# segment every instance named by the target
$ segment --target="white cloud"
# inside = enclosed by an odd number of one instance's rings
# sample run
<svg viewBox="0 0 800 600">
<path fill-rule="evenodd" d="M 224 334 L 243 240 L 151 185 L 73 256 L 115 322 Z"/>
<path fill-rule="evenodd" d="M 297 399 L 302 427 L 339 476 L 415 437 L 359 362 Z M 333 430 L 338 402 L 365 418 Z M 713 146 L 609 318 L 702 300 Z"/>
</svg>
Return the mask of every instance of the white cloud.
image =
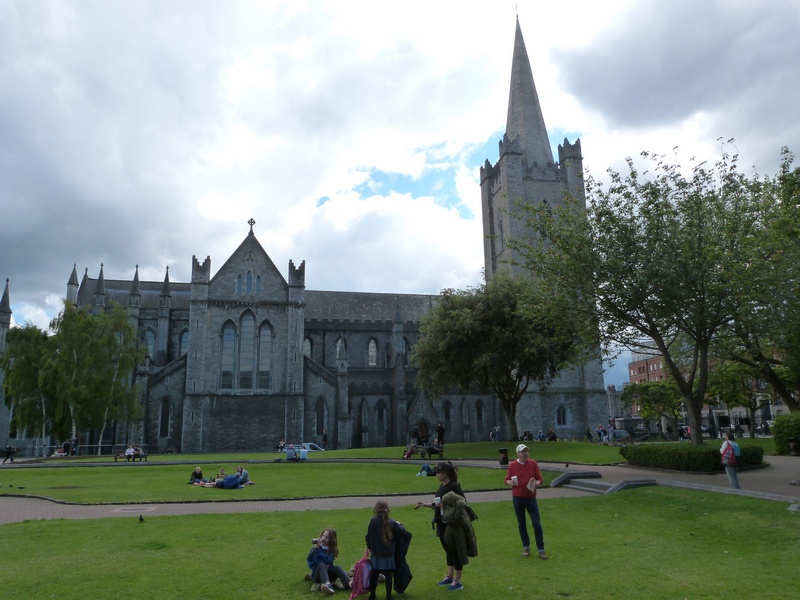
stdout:
<svg viewBox="0 0 800 600">
<path fill-rule="evenodd" d="M 14 321 L 45 325 L 58 310 L 73 263 L 96 277 L 102 262 L 108 278 L 131 278 L 138 263 L 141 279 L 161 281 L 168 266 L 172 281 L 189 281 L 192 254 L 219 268 L 248 232 L 247 219 L 256 219 L 255 233 L 278 267 L 306 259 L 309 288 L 430 293 L 479 283 L 483 258 L 478 171 L 486 158 L 493 162 L 505 120 L 515 15 L 518 10 L 548 128 L 581 136 L 586 165 L 595 176 L 644 149 L 715 159 L 719 152 L 718 137 L 735 138 L 744 160 L 764 173 L 775 172 L 781 145 L 797 148 L 800 129 L 790 98 L 797 98 L 800 4 L 797 0 L 688 2 L 575 0 L 568 7 L 529 0 L 410 2 L 399 4 L 372 1 L 160 2 L 111 3 L 98 0 L 38 2 L 0 2 L 0 233 L 0 281 L 9 278 Z M 369 177 L 380 171 L 407 177 L 403 188 L 369 187 Z M 489 142 L 491 153 L 476 160 L 471 152 Z M 436 169 L 448 176 L 429 178 Z"/>
</svg>

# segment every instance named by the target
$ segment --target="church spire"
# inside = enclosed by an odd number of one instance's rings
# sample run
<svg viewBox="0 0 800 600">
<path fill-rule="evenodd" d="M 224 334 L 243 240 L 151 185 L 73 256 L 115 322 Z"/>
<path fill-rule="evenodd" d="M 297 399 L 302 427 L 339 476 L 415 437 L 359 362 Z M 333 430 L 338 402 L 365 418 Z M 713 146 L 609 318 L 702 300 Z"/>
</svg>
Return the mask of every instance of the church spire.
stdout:
<svg viewBox="0 0 800 600">
<path fill-rule="evenodd" d="M 0 313 L 10 315 L 12 311 L 11 311 L 9 295 L 9 279 L 7 278 L 3 294 L 0 300 Z"/>
<path fill-rule="evenodd" d="M 507 118 L 506 135 L 510 141 L 517 140 L 518 147 L 525 157 L 528 166 L 532 166 L 535 161 L 541 167 L 554 161 L 541 108 L 533 77 L 529 59 L 518 18 L 517 17 Z"/>
<path fill-rule="evenodd" d="M 6 350 L 7 341 L 7 335 L 10 328 L 12 311 L 10 306 L 9 289 L 9 280 L 7 277 L 2 298 L 0 298 L 0 355 L 4 354 Z"/>
</svg>

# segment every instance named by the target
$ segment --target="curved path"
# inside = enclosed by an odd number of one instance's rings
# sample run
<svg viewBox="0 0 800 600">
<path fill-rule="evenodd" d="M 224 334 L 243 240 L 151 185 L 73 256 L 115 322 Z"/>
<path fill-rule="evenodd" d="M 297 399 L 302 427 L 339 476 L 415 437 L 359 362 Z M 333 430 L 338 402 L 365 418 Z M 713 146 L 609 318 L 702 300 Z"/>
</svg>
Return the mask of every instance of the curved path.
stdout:
<svg viewBox="0 0 800 600">
<path fill-rule="evenodd" d="M 40 519 L 87 519 L 114 517 L 163 516 L 211 513 L 224 514 L 281 511 L 328 510 L 354 508 L 372 508 L 375 496 L 355 497 L 336 497 L 296 500 L 272 500 L 110 505 L 77 505 L 30 497 L 0 495 L 0 524 Z M 620 465 L 576 465 L 570 466 L 541 462 L 542 470 L 561 472 L 594 471 L 600 473 L 602 481 L 615 484 L 625 481 L 649 479 L 663 485 L 753 497 L 789 503 L 794 510 L 800 505 L 800 458 L 788 456 L 767 456 L 768 467 L 740 472 L 739 477 L 743 490 L 732 490 L 727 487 L 727 480 L 724 474 L 707 475 L 636 468 Z M 592 492 L 566 488 L 544 488 L 539 491 L 539 499 L 544 500 L 553 498 L 586 496 Z M 505 501 L 510 497 L 508 490 L 470 492 L 470 501 L 475 503 Z M 419 500 L 430 501 L 430 494 L 392 496 L 394 503 L 412 504 Z M 490 467 L 497 467 L 496 461 L 460 461 L 459 464 Z M 13 468 L 25 468 L 20 464 Z"/>
</svg>

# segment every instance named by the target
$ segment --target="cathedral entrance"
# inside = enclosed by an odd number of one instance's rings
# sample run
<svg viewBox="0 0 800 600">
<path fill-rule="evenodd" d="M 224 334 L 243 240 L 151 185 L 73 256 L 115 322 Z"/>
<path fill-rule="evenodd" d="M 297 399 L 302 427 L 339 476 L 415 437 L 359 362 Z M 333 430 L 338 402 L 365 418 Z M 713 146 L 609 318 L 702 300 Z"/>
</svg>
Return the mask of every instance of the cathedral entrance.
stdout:
<svg viewBox="0 0 800 600">
<path fill-rule="evenodd" d="M 427 444 L 429 440 L 430 432 L 430 428 L 428 424 L 424 421 L 420 421 L 417 425 L 418 444 Z"/>
</svg>

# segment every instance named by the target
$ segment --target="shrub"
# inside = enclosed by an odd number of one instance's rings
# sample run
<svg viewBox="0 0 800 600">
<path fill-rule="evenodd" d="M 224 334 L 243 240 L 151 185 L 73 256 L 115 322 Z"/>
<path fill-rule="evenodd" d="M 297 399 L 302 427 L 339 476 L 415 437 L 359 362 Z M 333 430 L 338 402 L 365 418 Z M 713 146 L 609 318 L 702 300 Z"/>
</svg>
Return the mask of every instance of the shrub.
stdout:
<svg viewBox="0 0 800 600">
<path fill-rule="evenodd" d="M 722 443 L 711 442 L 698 445 L 691 443 L 679 443 L 649 443 L 629 445 L 621 448 L 620 453 L 630 465 L 635 466 L 673 470 L 711 473 L 724 470 L 721 464 L 719 449 Z M 763 464 L 763 448 L 756 446 L 741 446 L 740 467 L 757 466 Z"/>
<path fill-rule="evenodd" d="M 795 439 L 800 441 L 800 412 L 795 412 L 778 416 L 775 421 L 772 428 L 773 438 L 776 454 L 781 455 L 789 454 L 789 439 Z"/>
</svg>

